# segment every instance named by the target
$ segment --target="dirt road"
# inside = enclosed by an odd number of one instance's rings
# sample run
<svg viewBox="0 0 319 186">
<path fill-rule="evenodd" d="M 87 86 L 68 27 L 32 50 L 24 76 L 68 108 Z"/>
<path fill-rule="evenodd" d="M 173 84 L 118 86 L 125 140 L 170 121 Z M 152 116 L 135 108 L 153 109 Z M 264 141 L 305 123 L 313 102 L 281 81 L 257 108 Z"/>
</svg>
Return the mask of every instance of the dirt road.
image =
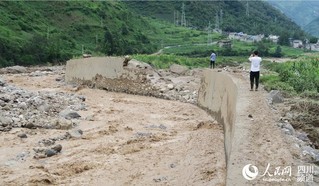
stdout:
<svg viewBox="0 0 319 186">
<path fill-rule="evenodd" d="M 60 91 L 73 92 L 86 97 L 87 111 L 78 111 L 82 118 L 78 126 L 73 129 L 82 129 L 83 136 L 55 142 L 63 146 L 61 153 L 54 156 L 35 160 L 33 148 L 38 145 L 38 141 L 65 134 L 66 130 L 13 128 L 10 132 L 1 134 L 0 140 L 6 143 L 0 143 L 0 185 L 37 185 L 41 184 L 72 185 L 224 185 L 226 174 L 225 156 L 223 146 L 223 134 L 222 127 L 210 116 L 204 111 L 193 105 L 184 103 L 153 98 L 116 93 L 84 88 L 77 91 L 56 81 L 61 76 L 53 74 L 46 76 L 34 77 L 19 74 L 3 76 L 9 83 L 31 91 Z M 16 135 L 22 132 L 26 133 L 28 138 L 21 139 Z"/>
<path fill-rule="evenodd" d="M 254 91 L 249 91 L 249 73 L 242 72 L 240 73 L 229 73 L 239 88 L 238 93 L 237 109 L 236 126 L 231 157 L 227 171 L 227 185 L 312 185 L 317 185 L 318 181 L 314 175 L 313 181 L 304 182 L 300 182 L 299 167 L 308 166 L 313 166 L 315 171 L 317 168 L 312 164 L 307 163 L 300 147 L 297 142 L 295 137 L 289 136 L 278 127 L 278 122 L 281 118 L 281 114 L 279 110 L 272 109 L 267 102 L 268 93 L 264 90 Z M 257 176 L 252 180 L 243 179 L 243 167 L 250 164 L 257 167 L 259 172 Z"/>
</svg>

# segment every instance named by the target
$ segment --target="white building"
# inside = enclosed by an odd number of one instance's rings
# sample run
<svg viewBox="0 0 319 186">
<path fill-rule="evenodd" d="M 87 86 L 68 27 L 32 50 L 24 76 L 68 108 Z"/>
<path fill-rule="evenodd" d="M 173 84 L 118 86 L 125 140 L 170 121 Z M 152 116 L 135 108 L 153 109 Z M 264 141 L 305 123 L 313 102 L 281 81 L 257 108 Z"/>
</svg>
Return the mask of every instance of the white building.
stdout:
<svg viewBox="0 0 319 186">
<path fill-rule="evenodd" d="M 270 35 L 269 34 L 268 39 L 275 43 L 277 43 L 279 39 L 279 36 L 275 35 Z"/>
<path fill-rule="evenodd" d="M 300 40 L 293 40 L 292 43 L 292 47 L 295 48 L 302 48 L 303 46 L 303 42 Z"/>
<path fill-rule="evenodd" d="M 264 35 L 263 34 L 255 35 L 249 35 L 245 34 L 242 32 L 237 33 L 233 32 L 228 34 L 228 39 L 241 40 L 239 41 L 250 42 L 260 42 L 264 37 Z"/>
<path fill-rule="evenodd" d="M 246 39 L 247 38 L 247 34 L 245 34 L 242 32 L 237 33 L 235 32 L 231 32 L 233 33 L 229 33 L 228 38 L 230 39 L 241 40 L 242 41 Z"/>
<path fill-rule="evenodd" d="M 312 51 L 319 51 L 319 42 L 315 43 L 317 44 L 310 44 L 310 48 L 308 48 Z"/>
<path fill-rule="evenodd" d="M 258 42 L 263 41 L 261 40 L 265 37 L 264 36 L 263 34 L 258 34 L 260 35 L 247 35 L 246 40 L 244 41 L 251 42 Z"/>
</svg>

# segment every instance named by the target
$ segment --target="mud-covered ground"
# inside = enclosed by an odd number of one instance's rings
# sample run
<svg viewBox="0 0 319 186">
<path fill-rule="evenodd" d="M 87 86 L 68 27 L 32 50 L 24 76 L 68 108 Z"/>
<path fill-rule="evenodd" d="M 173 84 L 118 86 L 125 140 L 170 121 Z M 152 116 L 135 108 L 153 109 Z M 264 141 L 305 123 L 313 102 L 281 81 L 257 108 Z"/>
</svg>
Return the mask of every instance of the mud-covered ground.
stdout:
<svg viewBox="0 0 319 186">
<path fill-rule="evenodd" d="M 0 136 L 0 185 L 41 185 L 45 184 L 86 185 L 225 185 L 226 169 L 222 127 L 210 116 L 204 111 L 192 104 L 154 98 L 117 93 L 68 85 L 63 82 L 64 67 L 50 67 L 50 70 L 39 69 L 17 74 L 2 74 L 1 77 L 6 84 L 2 86 L 1 96 L 8 98 L 4 104 L 8 108 L 17 108 L 17 118 L 23 119 L 23 108 L 15 106 L 24 101 L 27 106 L 29 98 L 38 97 L 46 103 L 48 108 L 34 113 L 42 114 L 40 118 L 33 121 L 34 125 L 14 125 L 18 120 L 10 121 Z M 59 104 L 56 95 L 65 100 L 74 99 L 73 106 L 81 105 L 75 112 L 82 117 L 68 118 L 62 114 L 69 105 Z M 9 86 L 17 87 L 25 92 L 25 100 L 19 100 L 6 94 Z M 52 115 L 45 115 L 52 110 L 56 113 L 56 118 L 65 117 L 59 122 L 64 124 L 59 127 L 41 127 L 43 122 L 51 123 Z M 68 113 L 70 117 L 77 115 Z M 41 108 L 42 101 L 37 107 Z"/>
<path fill-rule="evenodd" d="M 157 70 L 159 77 L 154 83 L 167 100 L 150 97 L 132 95 L 88 88 L 87 86 L 64 83 L 65 66 L 54 67 L 20 68 L 11 70 L 0 71 L 0 140 L 4 142 L 0 144 L 0 185 L 41 185 L 45 184 L 68 185 L 225 185 L 226 173 L 223 133 L 222 127 L 204 111 L 195 106 L 197 95 L 202 69 L 186 70 L 182 68 L 167 70 Z M 248 83 L 248 72 L 235 66 L 234 70 L 230 68 L 219 69 L 219 71 L 228 71 L 239 84 L 239 90 L 244 96 L 237 101 L 243 109 L 238 121 L 251 121 L 251 126 L 244 136 L 251 141 L 238 151 L 246 154 L 239 157 L 238 161 L 257 158 L 251 149 L 262 152 L 256 161 L 261 163 L 268 162 L 289 165 L 296 160 L 302 164 L 316 161 L 318 152 L 311 136 L 312 128 L 302 130 L 297 126 L 307 126 L 299 113 L 307 108 L 312 113 L 316 114 L 315 106 L 291 103 L 287 100 L 283 103 L 266 103 L 267 91 L 249 92 Z M 301 118 L 300 125 L 295 125 L 293 118 Z M 243 179 L 241 174 L 232 180 Z M 318 173 L 314 179 L 318 183 Z M 286 148 L 281 148 L 284 143 Z M 237 171 L 241 172 L 242 166 Z"/>
</svg>

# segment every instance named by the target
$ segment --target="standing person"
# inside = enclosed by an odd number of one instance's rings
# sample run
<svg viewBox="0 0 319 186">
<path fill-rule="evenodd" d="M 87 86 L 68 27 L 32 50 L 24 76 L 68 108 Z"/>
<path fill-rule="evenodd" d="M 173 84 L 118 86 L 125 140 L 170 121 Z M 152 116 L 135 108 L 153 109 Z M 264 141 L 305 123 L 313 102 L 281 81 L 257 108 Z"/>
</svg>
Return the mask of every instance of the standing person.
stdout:
<svg viewBox="0 0 319 186">
<path fill-rule="evenodd" d="M 254 51 L 249 58 L 250 63 L 251 61 L 250 78 L 251 90 L 249 91 L 253 91 L 253 90 L 254 80 L 255 82 L 255 91 L 259 90 L 258 89 L 259 82 L 260 70 L 260 64 L 262 60 L 258 55 L 258 51 Z"/>
<path fill-rule="evenodd" d="M 214 50 L 210 56 L 210 68 L 214 67 L 212 68 L 214 68 L 215 66 L 216 54 L 214 52 Z"/>
</svg>

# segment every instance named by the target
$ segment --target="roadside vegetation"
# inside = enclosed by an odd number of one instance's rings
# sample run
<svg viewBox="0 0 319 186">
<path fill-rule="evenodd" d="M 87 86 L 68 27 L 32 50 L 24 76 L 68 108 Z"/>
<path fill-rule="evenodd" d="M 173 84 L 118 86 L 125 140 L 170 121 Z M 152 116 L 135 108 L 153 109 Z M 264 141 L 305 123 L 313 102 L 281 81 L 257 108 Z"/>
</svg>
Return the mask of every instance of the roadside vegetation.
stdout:
<svg viewBox="0 0 319 186">
<path fill-rule="evenodd" d="M 271 71 L 271 73 L 262 77 L 261 76 L 261 81 L 264 85 L 266 90 L 274 90 L 274 89 L 286 91 L 287 93 L 294 94 L 298 94 L 306 97 L 315 98 L 319 99 L 319 56 L 305 56 L 298 60 L 288 62 L 284 63 L 275 63 L 269 62 L 265 64 L 265 67 Z"/>
<path fill-rule="evenodd" d="M 280 90 L 289 101 L 284 105 L 289 106 L 290 117 L 289 121 L 296 130 L 301 130 L 307 133 L 307 137 L 310 139 L 311 143 L 310 145 L 314 148 L 319 149 L 319 129 L 318 131 L 319 123 L 319 54 L 313 54 L 313 55 L 300 58 L 289 62 L 281 63 L 268 62 L 263 65 L 269 70 L 267 74 L 261 77 L 261 81 L 267 91 L 274 90 Z"/>
</svg>

